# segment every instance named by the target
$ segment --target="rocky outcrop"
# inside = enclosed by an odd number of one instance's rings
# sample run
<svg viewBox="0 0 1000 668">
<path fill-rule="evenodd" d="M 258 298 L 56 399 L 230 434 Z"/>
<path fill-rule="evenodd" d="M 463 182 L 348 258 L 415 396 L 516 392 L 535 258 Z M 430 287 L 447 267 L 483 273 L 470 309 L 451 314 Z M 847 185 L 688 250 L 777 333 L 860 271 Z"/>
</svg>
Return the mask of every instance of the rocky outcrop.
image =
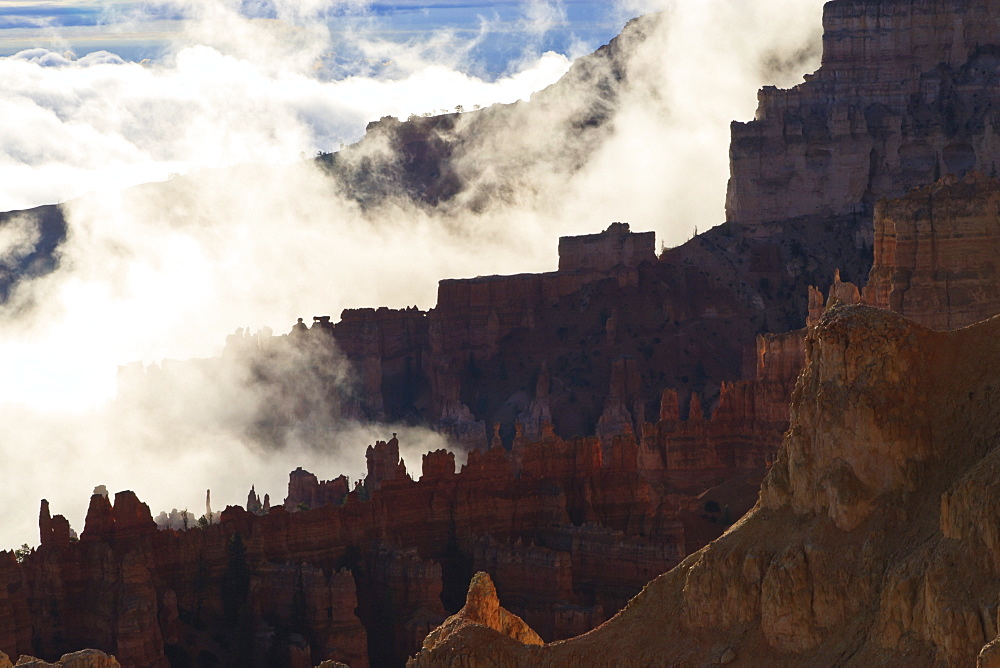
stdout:
<svg viewBox="0 0 1000 668">
<path fill-rule="evenodd" d="M 373 446 L 369 446 L 366 452 L 367 474 L 364 482 L 366 489 L 370 492 L 381 488 L 383 484 L 410 479 L 406 471 L 405 462 L 399 457 L 399 443 L 395 433 L 388 441 L 377 441 Z"/>
<path fill-rule="evenodd" d="M 707 664 L 753 657 L 754 662 L 863 665 L 902 663 L 970 665 L 978 658 L 986 666 L 993 656 L 1000 579 L 995 510 L 997 455 L 995 433 L 1000 427 L 996 383 L 1000 360 L 993 342 L 1000 331 L 995 319 L 953 332 L 933 332 L 891 313 L 862 306 L 834 306 L 806 337 L 807 364 L 794 393 L 790 430 L 761 489 L 758 506 L 729 532 L 653 582 L 617 616 L 596 630 L 570 641 L 540 647 L 509 643 L 480 644 L 485 636 L 460 632 L 420 655 L 415 665 L 472 665 L 487 651 L 492 665 L 566 665 L 580 661 L 646 664 L 678 663 Z"/>
<path fill-rule="evenodd" d="M 526 645 L 542 645 L 543 641 L 524 621 L 501 606 L 494 585 L 488 574 L 484 572 L 477 572 L 473 577 L 470 584 L 465 605 L 459 612 L 429 634 L 424 641 L 421 653 L 429 653 L 447 641 L 453 635 L 460 634 L 473 625 L 488 629 L 501 636 Z M 419 666 L 419 654 L 416 661 Z"/>
<path fill-rule="evenodd" d="M 839 272 L 835 273 L 826 301 L 821 290 L 810 287 L 808 325 L 819 322 L 827 303 L 866 304 L 893 311 L 930 328 L 948 330 L 964 327 L 1000 313 L 1000 283 L 994 260 L 1000 248 L 1000 181 L 971 171 L 963 180 L 949 175 L 930 185 L 914 189 L 902 198 L 881 200 L 875 208 L 875 256 L 866 287 L 861 290 L 852 282 L 842 281 Z"/>
<path fill-rule="evenodd" d="M 354 362 L 360 378 L 362 407 L 369 418 L 378 418 L 384 416 L 412 418 L 419 414 L 414 406 L 424 400 L 427 390 L 422 374 L 428 342 L 428 326 L 427 313 L 416 308 L 390 309 L 384 308 L 346 309 L 341 314 L 341 320 L 334 326 L 333 335 L 343 353 Z"/>
<path fill-rule="evenodd" d="M 902 198 L 880 202 L 875 211 L 875 259 L 864 294 L 865 303 L 892 310 L 926 326 L 936 329 L 957 329 L 1000 313 L 1000 276 L 996 263 L 1000 247 L 1000 181 L 971 172 L 962 180 L 951 178 L 912 191 Z"/>
<path fill-rule="evenodd" d="M 120 664 L 115 658 L 97 650 L 88 649 L 62 655 L 57 661 L 51 663 L 26 655 L 20 656 L 15 665 L 27 668 L 119 668 Z M 11 664 L 8 657 L 0 651 L 0 668 L 10 668 Z"/>
<path fill-rule="evenodd" d="M 629 267 L 636 267 L 644 262 L 652 262 L 656 260 L 654 232 L 631 233 L 629 223 L 612 223 L 606 230 L 598 234 L 567 237 L 561 237 L 559 243 L 559 272 L 583 271 L 588 272 L 607 272 L 618 266 Z"/>
<path fill-rule="evenodd" d="M 998 111 L 1000 107 L 1000 72 L 997 68 L 996 45 L 1000 43 L 1000 6 L 993 0 L 958 3 L 943 0 L 891 1 L 834 0 L 824 7 L 823 65 L 806 82 L 786 91 L 767 86 L 761 91 L 754 121 L 732 124 L 731 171 L 726 210 L 726 220 L 750 224 L 799 217 L 825 218 L 857 214 L 870 221 L 874 204 L 883 197 L 896 197 L 948 174 L 964 175 L 972 169 L 990 173 L 996 169 Z"/>
<path fill-rule="evenodd" d="M 289 475 L 288 493 L 284 501 L 284 508 L 291 512 L 298 509 L 308 509 L 325 505 L 338 505 L 342 504 L 350 490 L 348 477 L 342 475 L 330 481 L 319 481 L 315 475 L 299 467 Z"/>
</svg>

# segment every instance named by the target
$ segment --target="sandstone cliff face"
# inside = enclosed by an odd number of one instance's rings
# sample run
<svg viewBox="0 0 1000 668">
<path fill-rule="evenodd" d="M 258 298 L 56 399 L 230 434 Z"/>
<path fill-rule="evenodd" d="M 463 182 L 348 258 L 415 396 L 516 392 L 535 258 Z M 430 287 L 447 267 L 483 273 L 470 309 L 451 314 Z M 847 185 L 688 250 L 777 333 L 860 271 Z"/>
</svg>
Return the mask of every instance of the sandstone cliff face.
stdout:
<svg viewBox="0 0 1000 668">
<path fill-rule="evenodd" d="M 867 241 L 854 220 L 816 227 L 796 221 L 766 225 L 767 234 L 758 236 L 746 225 L 725 225 L 665 254 L 655 263 L 619 264 L 609 271 L 561 271 L 544 274 L 442 281 L 437 307 L 429 313 L 429 352 L 422 357 L 434 409 L 483 436 L 483 424 L 501 424 L 500 440 L 509 448 L 519 423 L 528 438 L 537 438 L 546 419 L 562 437 L 597 434 L 607 439 L 630 430 L 638 436 L 643 423 L 655 417 L 663 389 L 677 389 L 685 406 L 691 393 L 702 395 L 707 410 L 718 402 L 723 382 L 755 379 L 757 336 L 764 332 L 782 332 L 800 328 L 806 321 L 808 285 L 820 285 L 825 291 L 837 266 L 844 266 L 844 277 L 858 280 L 869 272 Z M 486 444 L 469 439 L 470 447 Z M 793 382 L 798 371 L 788 373 Z"/>
<path fill-rule="evenodd" d="M 731 176 L 727 198 L 727 220 L 751 224 L 803 216 L 823 217 L 858 214 L 870 220 L 873 204 L 882 197 L 896 197 L 949 173 L 962 175 L 974 169 L 989 173 L 994 170 L 998 148 L 997 127 L 1000 92 L 995 44 L 1000 40 L 1000 6 L 993 0 L 956 3 L 943 0 L 891 1 L 834 0 L 824 7 L 823 66 L 804 83 L 789 90 L 762 89 L 754 121 L 732 124 Z"/>
<path fill-rule="evenodd" d="M 880 202 L 875 211 L 875 259 L 864 294 L 865 303 L 892 310 L 926 326 L 936 329 L 957 329 L 1000 313 L 1000 275 L 996 266 L 1000 252 L 1000 181 L 973 173 L 962 180 L 948 179 L 912 191 L 902 198 Z"/>
<path fill-rule="evenodd" d="M 891 313 L 860 306 L 838 306 L 828 311 L 806 338 L 807 365 L 793 397 L 791 428 L 762 487 L 758 506 L 729 532 L 653 582 L 620 613 L 595 631 L 564 643 L 535 647 L 503 642 L 477 647 L 475 634 L 448 641 L 421 655 L 415 665 L 474 665 L 488 651 L 490 665 L 565 665 L 579 661 L 701 665 L 742 659 L 779 664 L 867 665 L 905 662 L 970 666 L 983 649 L 984 662 L 991 660 L 997 628 L 1000 551 L 996 546 L 996 434 L 1000 426 L 996 382 L 1000 368 L 995 342 L 1000 324 L 993 320 L 953 332 L 933 332 Z"/>
<path fill-rule="evenodd" d="M 947 176 L 930 185 L 914 189 L 901 198 L 880 201 L 875 208 L 875 254 L 867 285 L 861 291 L 854 283 L 842 280 L 836 271 L 826 301 L 821 290 L 810 286 L 808 326 L 818 323 L 828 302 L 851 304 L 862 303 L 893 311 L 930 328 L 942 330 L 958 329 L 1000 313 L 1000 287 L 996 259 L 1000 241 L 1000 181 L 972 171 L 962 179 Z"/>
</svg>

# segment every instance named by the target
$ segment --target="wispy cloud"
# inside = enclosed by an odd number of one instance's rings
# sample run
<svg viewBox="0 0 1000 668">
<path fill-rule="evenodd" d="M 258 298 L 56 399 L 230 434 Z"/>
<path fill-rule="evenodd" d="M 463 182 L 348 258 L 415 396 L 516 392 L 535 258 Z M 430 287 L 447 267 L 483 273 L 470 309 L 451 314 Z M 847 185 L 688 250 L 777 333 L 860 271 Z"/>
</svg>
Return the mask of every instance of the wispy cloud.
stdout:
<svg viewBox="0 0 1000 668">
<path fill-rule="evenodd" d="M 331 431 L 326 440 L 343 444 L 333 455 L 310 447 L 255 454 L 232 428 L 169 432 L 155 408 L 123 414 L 112 405 L 117 364 L 214 355 L 235 327 L 286 329 L 298 315 L 337 314 L 346 306 L 432 306 L 439 278 L 553 269 L 559 235 L 592 232 L 615 220 L 630 220 L 637 229 L 655 229 L 669 244 L 722 220 L 729 121 L 752 116 L 759 84 L 790 84 L 816 63 L 820 0 L 670 2 L 658 5 L 668 16 L 632 56 L 633 68 L 602 141 L 571 169 L 553 170 L 547 156 L 564 155 L 579 131 L 566 110 L 591 101 L 596 92 L 585 87 L 563 90 L 552 104 L 527 107 L 517 126 L 473 139 L 477 151 L 460 156 L 456 168 L 479 180 L 504 171 L 504 197 L 480 198 L 478 207 L 422 207 L 400 200 L 366 213 L 300 156 L 358 139 L 366 122 L 382 117 L 519 99 L 557 79 L 570 63 L 557 53 L 538 57 L 496 82 L 478 78 L 461 69 L 464 39 L 447 33 L 399 45 L 358 32 L 352 56 L 372 61 L 364 76 L 329 72 L 334 42 L 327 24 L 310 20 L 336 4 L 276 2 L 252 10 L 221 0 L 170 3 L 187 18 L 166 58 L 147 65 L 118 61 L 110 54 L 78 59 L 59 48 L 0 59 L 0 208 L 15 208 L 100 190 L 67 206 L 70 231 L 56 272 L 23 284 L 0 319 L 0 424 L 4 466 L 23 471 L 0 491 L 0 505 L 13 510 L 0 528 L 0 547 L 33 540 L 36 500 L 44 496 L 79 529 L 93 485 L 134 489 L 156 509 L 200 507 L 208 486 L 218 506 L 241 501 L 250 482 L 280 497 L 285 474 L 296 465 L 318 466 L 321 477 L 360 469 L 363 447 L 387 429 Z M 573 9 L 570 2 L 519 5 L 522 17 L 536 16 L 539 31 Z M 24 220 L 2 242 L 14 258 L 33 230 Z M 186 174 L 155 185 L 120 191 L 122 184 L 165 178 L 171 173 Z M 206 411 L 226 400 L 205 396 Z M 763 63 L 785 63 L 778 72 Z"/>
</svg>

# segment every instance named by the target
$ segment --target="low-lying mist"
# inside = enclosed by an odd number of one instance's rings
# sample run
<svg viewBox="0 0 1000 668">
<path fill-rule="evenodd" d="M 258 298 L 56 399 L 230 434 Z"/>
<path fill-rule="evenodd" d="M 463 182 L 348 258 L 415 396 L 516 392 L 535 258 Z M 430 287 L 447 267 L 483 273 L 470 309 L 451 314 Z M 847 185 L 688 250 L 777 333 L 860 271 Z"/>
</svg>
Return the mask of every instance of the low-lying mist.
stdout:
<svg viewBox="0 0 1000 668">
<path fill-rule="evenodd" d="M 280 504 L 290 470 L 302 465 L 322 478 L 363 475 L 365 447 L 398 431 L 408 469 L 417 477 L 421 453 L 447 445 L 441 437 L 419 427 L 359 424 L 348 418 L 323 423 L 268 449 L 245 436 L 263 401 L 237 365 L 226 381 L 174 383 L 156 402 L 117 395 L 119 365 L 220 356 L 226 336 L 239 327 L 285 333 L 296 320 L 362 306 L 433 307 L 439 278 L 554 270 L 559 235 L 598 232 L 613 220 L 629 221 L 636 230 L 653 230 L 669 246 L 723 221 L 729 122 L 752 117 L 761 84 L 791 85 L 818 66 L 821 0 L 620 3 L 623 13 L 663 10 L 657 29 L 636 48 L 606 138 L 572 171 L 552 171 L 543 160 L 518 160 L 528 141 L 532 157 L 561 151 L 571 126 L 545 118 L 477 143 L 477 153 L 459 157 L 479 167 L 518 165 L 502 197 L 468 206 L 433 207 L 398 198 L 364 210 L 308 157 L 357 139 L 365 122 L 379 117 L 513 101 L 556 80 L 570 65 L 567 57 L 549 53 L 492 83 L 464 73 L 456 56 L 466 46 L 454 35 L 404 47 L 358 42 L 376 56 L 396 59 L 392 76 L 331 78 L 318 67 L 330 36 L 308 21 L 325 3 L 277 3 L 277 20 L 248 19 L 223 0 L 199 0 L 174 56 L 157 65 L 129 64 L 109 54 L 76 60 L 42 52 L 0 59 L 0 208 L 9 210 L 64 199 L 68 230 L 55 271 L 17 284 L 0 317 L 0 422 L 0 459 L 7 474 L 0 501 L 7 510 L 0 526 L 0 548 L 37 543 L 37 502 L 43 497 L 80 532 L 93 486 L 134 490 L 153 512 L 186 507 L 200 516 L 208 488 L 216 509 L 244 501 L 251 484 Z M 0 232 L 0 262 L 22 256 L 38 228 L 27 214 Z M 353 370 L 338 364 L 330 373 L 346 386 Z M 564 93 L 580 99 L 597 93 L 583 88 Z"/>
</svg>

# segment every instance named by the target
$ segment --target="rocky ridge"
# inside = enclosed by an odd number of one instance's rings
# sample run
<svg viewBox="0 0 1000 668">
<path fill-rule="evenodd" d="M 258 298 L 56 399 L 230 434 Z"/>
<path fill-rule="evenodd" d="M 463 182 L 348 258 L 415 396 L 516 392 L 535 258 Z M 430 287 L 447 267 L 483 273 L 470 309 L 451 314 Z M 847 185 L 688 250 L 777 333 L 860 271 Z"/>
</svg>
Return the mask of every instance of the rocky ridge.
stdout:
<svg viewBox="0 0 1000 668">
<path fill-rule="evenodd" d="M 100 651 L 88 649 L 63 655 L 54 663 L 46 662 L 31 656 L 23 655 L 18 658 L 16 663 L 12 664 L 10 658 L 0 650 L 0 668 L 13 668 L 13 666 L 20 666 L 24 668 L 119 668 L 120 664 L 113 656 L 109 656 Z"/>
</svg>

